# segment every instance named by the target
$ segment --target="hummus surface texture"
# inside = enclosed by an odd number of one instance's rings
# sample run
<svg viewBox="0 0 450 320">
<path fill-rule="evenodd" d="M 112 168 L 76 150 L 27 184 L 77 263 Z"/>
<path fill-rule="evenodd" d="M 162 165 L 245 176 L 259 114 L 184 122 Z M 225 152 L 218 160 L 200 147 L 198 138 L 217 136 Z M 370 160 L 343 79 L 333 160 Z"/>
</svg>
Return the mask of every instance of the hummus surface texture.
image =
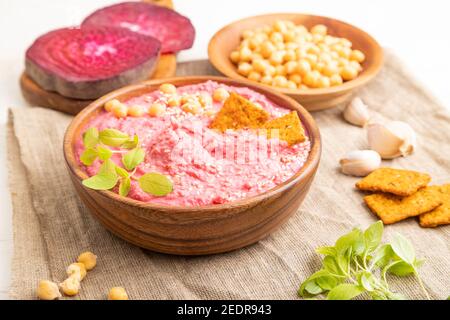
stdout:
<svg viewBox="0 0 450 320">
<path fill-rule="evenodd" d="M 146 113 L 140 117 L 117 118 L 112 113 L 104 111 L 89 121 L 83 131 L 90 127 L 95 127 L 99 130 L 114 128 L 133 136 L 138 135 L 142 148 L 146 151 L 145 160 L 135 169 L 137 177 L 149 172 L 157 172 L 167 176 L 173 181 L 173 191 L 168 195 L 160 197 L 145 193 L 139 186 L 137 181 L 133 180 L 128 197 L 144 202 L 178 206 L 201 206 L 226 203 L 260 194 L 273 188 L 292 177 L 304 164 L 310 151 L 310 140 L 289 147 L 286 142 L 275 139 L 267 140 L 266 135 L 250 130 L 227 130 L 224 134 L 208 127 L 214 117 L 205 113 L 193 114 L 182 110 L 179 106 L 167 107 L 163 116 L 152 117 Z M 291 110 L 275 105 L 263 95 L 247 88 L 228 86 L 211 81 L 199 84 L 177 87 L 177 95 L 202 93 L 211 96 L 215 89 L 220 88 L 235 92 L 253 102 L 257 103 L 269 113 L 272 119 L 280 117 L 290 112 Z M 147 107 L 156 102 L 166 103 L 168 95 L 157 90 L 124 102 L 127 106 L 136 105 Z M 79 159 L 85 147 L 80 136 L 74 149 L 80 165 L 89 176 L 96 175 L 101 163 L 98 159 L 90 166 L 84 166 Z M 111 159 L 122 168 L 120 149 L 115 153 Z M 217 111 L 222 107 L 223 103 L 213 101 L 210 109 Z"/>
</svg>

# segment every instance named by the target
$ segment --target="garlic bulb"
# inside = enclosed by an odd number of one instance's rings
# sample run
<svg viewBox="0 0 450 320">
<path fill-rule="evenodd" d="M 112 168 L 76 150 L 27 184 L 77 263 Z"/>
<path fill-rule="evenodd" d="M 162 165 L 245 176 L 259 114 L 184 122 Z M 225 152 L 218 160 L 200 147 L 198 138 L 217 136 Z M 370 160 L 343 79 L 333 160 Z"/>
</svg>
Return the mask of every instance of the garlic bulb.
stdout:
<svg viewBox="0 0 450 320">
<path fill-rule="evenodd" d="M 363 127 L 369 122 L 370 116 L 369 110 L 367 106 L 359 97 L 355 97 L 344 110 L 343 115 L 344 119 L 350 123 L 357 126 Z"/>
<path fill-rule="evenodd" d="M 379 168 L 381 164 L 381 159 L 380 155 L 376 152 L 372 150 L 353 151 L 348 153 L 344 158 L 340 160 L 341 170 L 344 174 L 348 175 L 359 176 L 363 177 L 366 176 L 373 171 Z"/>
<path fill-rule="evenodd" d="M 379 124 L 377 123 L 369 124 L 368 129 L 368 140 L 370 149 L 378 152 L 383 159 L 391 159 L 402 156 L 406 156 L 412 153 L 416 147 L 416 135 L 414 131 L 407 123 L 399 121 L 393 121 L 386 124 Z"/>
</svg>

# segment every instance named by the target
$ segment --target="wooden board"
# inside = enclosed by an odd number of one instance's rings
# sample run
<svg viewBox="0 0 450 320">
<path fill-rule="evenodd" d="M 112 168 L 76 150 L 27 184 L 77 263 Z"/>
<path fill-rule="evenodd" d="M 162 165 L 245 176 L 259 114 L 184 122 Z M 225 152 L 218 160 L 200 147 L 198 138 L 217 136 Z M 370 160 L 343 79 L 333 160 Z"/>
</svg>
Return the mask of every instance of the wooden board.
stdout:
<svg viewBox="0 0 450 320">
<path fill-rule="evenodd" d="M 20 78 L 20 85 L 22 94 L 26 101 L 32 106 L 37 106 L 56 110 L 74 115 L 78 113 L 85 107 L 90 104 L 93 100 L 84 100 L 65 97 L 56 92 L 46 91 L 24 73 L 23 72 Z M 155 70 L 149 78 L 150 79 L 160 79 L 174 76 L 176 71 L 176 54 L 163 54 L 158 61 Z M 147 2 L 151 2 L 166 7 L 173 8 L 172 0 L 144 0 Z"/>
</svg>

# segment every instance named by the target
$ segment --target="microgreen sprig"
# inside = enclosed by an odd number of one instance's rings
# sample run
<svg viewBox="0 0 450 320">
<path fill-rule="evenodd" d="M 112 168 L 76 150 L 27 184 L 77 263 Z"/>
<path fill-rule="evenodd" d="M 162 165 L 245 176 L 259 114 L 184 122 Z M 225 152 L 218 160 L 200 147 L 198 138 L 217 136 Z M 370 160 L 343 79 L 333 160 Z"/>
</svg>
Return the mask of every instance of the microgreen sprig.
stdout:
<svg viewBox="0 0 450 320">
<path fill-rule="evenodd" d="M 173 188 L 171 181 L 164 175 L 157 173 L 147 173 L 138 178 L 134 176 L 137 166 L 145 160 L 145 152 L 140 146 L 140 142 L 137 134 L 132 137 L 116 129 L 105 129 L 99 132 L 98 129 L 93 127 L 86 130 L 83 136 L 83 144 L 85 148 L 84 152 L 80 155 L 80 160 L 84 165 L 90 166 L 98 159 L 103 162 L 96 175 L 86 179 L 82 182 L 84 186 L 96 190 L 108 190 L 113 189 L 119 181 L 119 194 L 123 196 L 127 196 L 131 188 L 131 179 L 137 180 L 142 190 L 147 193 L 157 196 L 164 196 L 171 192 Z M 124 168 L 117 165 L 110 159 L 114 153 L 118 153 L 122 154 L 122 164 Z M 122 148 L 126 150 L 112 150 L 108 147 Z"/>
<path fill-rule="evenodd" d="M 423 264 L 423 260 L 417 259 L 412 244 L 403 236 L 399 234 L 395 235 L 391 244 L 382 244 L 383 223 L 378 221 L 366 230 L 355 229 L 338 239 L 334 246 L 320 247 L 315 251 L 325 256 L 322 262 L 322 269 L 314 273 L 302 283 L 298 291 L 299 297 L 310 298 L 323 293 L 328 300 L 349 300 L 365 293 L 371 298 L 377 300 L 392 300 L 405 299 L 404 295 L 390 291 L 387 279 L 387 274 L 392 274 L 398 276 L 405 276 L 414 275 L 417 279 L 419 284 L 427 299 L 430 297 L 423 284 L 418 272 L 419 267 Z"/>
</svg>

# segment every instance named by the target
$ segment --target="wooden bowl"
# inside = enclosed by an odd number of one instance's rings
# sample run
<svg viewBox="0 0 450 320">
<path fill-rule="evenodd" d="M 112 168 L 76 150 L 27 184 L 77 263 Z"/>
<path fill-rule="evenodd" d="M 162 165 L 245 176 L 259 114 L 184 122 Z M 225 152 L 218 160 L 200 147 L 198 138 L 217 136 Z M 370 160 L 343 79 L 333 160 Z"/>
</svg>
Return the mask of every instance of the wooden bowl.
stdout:
<svg viewBox="0 0 450 320">
<path fill-rule="evenodd" d="M 196 77 L 181 77 L 162 80 L 153 80 L 119 89 L 95 101 L 77 115 L 67 129 L 64 140 L 64 153 L 71 179 L 80 197 L 96 218 L 109 230 L 120 237 L 138 246 L 158 252 L 182 255 L 201 255 L 225 252 L 252 244 L 267 236 L 294 214 L 302 202 L 308 191 L 318 166 L 321 153 L 321 144 L 319 130 L 311 115 L 299 104 L 292 99 L 259 85 L 247 81 L 235 80 L 219 77 L 194 76 Z M 265 95 L 274 103 L 297 111 L 311 139 L 311 151 L 306 162 L 300 171 L 284 183 L 262 194 L 226 204 L 191 207 L 172 206 L 146 203 L 121 196 L 111 191 L 97 191 L 82 186 L 82 180 L 88 177 L 76 160 L 74 152 L 75 141 L 80 138 L 85 124 L 100 112 L 105 102 L 115 98 L 123 100 L 155 90 L 161 83 L 166 82 L 179 86 L 204 82 L 208 80 L 212 80 L 229 85 L 248 87 Z"/>
<path fill-rule="evenodd" d="M 217 32 L 209 42 L 208 51 L 208 55 L 211 62 L 218 71 L 227 76 L 234 79 L 247 79 L 238 74 L 236 66 L 230 61 L 229 56 L 232 51 L 239 45 L 240 40 L 240 36 L 244 30 L 273 23 L 277 20 L 290 20 L 297 24 L 301 24 L 309 28 L 317 24 L 323 24 L 327 26 L 330 35 L 348 38 L 353 44 L 353 48 L 358 49 L 365 53 L 366 59 L 362 65 L 363 70 L 355 80 L 348 81 L 341 85 L 329 88 L 298 90 L 271 87 L 282 93 L 286 94 L 298 101 L 308 110 L 313 111 L 331 108 L 347 100 L 351 95 L 352 91 L 362 86 L 371 80 L 379 71 L 383 62 L 383 50 L 376 41 L 370 35 L 358 28 L 344 22 L 335 19 L 324 17 L 311 15 L 286 13 L 255 16 L 243 19 L 232 23 L 226 26 Z"/>
</svg>

